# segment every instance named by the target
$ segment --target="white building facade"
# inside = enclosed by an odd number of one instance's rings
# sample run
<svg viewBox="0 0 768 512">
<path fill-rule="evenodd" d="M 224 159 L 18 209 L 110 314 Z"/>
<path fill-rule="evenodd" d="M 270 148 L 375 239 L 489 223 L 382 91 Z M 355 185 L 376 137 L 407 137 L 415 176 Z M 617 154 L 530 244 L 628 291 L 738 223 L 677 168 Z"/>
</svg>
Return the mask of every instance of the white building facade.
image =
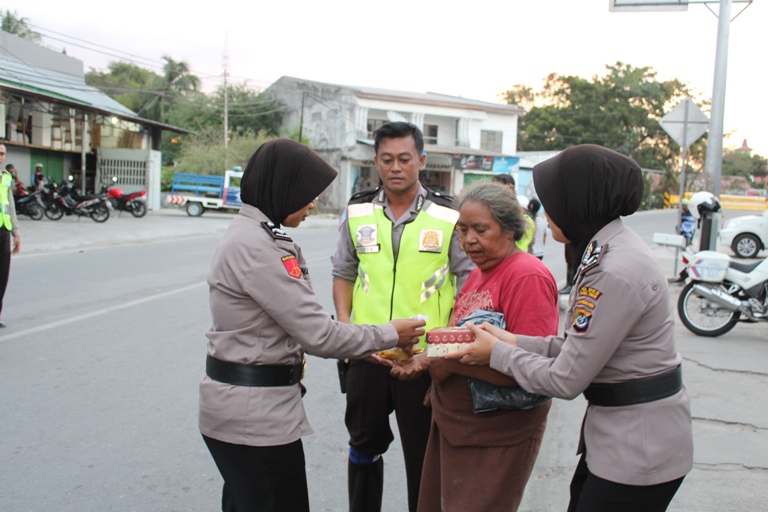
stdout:
<svg viewBox="0 0 768 512">
<path fill-rule="evenodd" d="M 503 105 L 432 93 L 418 93 L 330 84 L 283 76 L 265 91 L 287 106 L 282 125 L 289 131 L 300 130 L 303 137 L 309 139 L 309 145 L 339 171 L 339 177 L 321 198 L 321 207 L 341 212 L 352 194 L 362 189 L 377 187 L 380 179 L 373 163 L 373 132 L 388 121 L 408 121 L 418 126 L 424 134 L 427 161 L 419 180 L 431 189 L 456 196 L 465 186 L 476 181 L 489 180 L 496 173 L 516 173 L 519 158 L 514 156 L 516 151 L 518 117 L 524 110 L 512 105 Z"/>
</svg>

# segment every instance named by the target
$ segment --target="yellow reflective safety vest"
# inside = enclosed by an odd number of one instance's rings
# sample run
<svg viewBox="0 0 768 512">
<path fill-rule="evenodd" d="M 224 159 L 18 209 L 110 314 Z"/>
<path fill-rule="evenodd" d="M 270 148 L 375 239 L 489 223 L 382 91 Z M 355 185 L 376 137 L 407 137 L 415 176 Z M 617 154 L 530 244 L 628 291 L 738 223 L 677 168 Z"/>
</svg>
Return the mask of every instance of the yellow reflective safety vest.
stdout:
<svg viewBox="0 0 768 512">
<path fill-rule="evenodd" d="M 520 249 L 525 252 L 530 252 L 530 246 L 532 242 L 535 235 L 535 228 L 536 230 L 535 220 L 527 214 L 523 214 L 524 218 L 527 224 L 527 227 L 521 239 L 516 242 L 516 246 Z"/>
<path fill-rule="evenodd" d="M 421 313 L 429 317 L 425 330 L 448 325 L 455 300 L 455 277 L 450 271 L 449 255 L 451 238 L 459 215 L 458 211 L 426 199 L 414 220 L 404 225 L 396 258 L 394 254 L 392 238 L 393 222 L 385 215 L 383 205 L 368 202 L 348 205 L 347 212 L 349 229 L 359 259 L 358 274 L 353 291 L 352 322 L 356 324 L 375 324 L 384 323 L 396 318 L 409 318 Z M 423 336 L 420 345 L 425 348 L 426 341 Z"/>
<path fill-rule="evenodd" d="M 1 220 L 0 225 L 4 226 L 8 231 L 12 231 L 12 226 L 10 213 L 9 194 L 12 184 L 12 177 L 10 173 L 6 172 L 2 172 L 2 178 L 0 181 L 0 212 Z"/>
</svg>

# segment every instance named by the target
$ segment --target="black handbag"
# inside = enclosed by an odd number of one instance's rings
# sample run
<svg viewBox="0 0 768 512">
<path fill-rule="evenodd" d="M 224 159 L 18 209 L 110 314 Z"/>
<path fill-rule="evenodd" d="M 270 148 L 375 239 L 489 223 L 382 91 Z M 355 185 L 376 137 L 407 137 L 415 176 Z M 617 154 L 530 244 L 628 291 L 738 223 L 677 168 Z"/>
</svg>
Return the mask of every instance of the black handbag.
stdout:
<svg viewBox="0 0 768 512">
<path fill-rule="evenodd" d="M 551 397 L 531 393 L 518 386 L 497 386 L 476 378 L 468 378 L 473 404 L 473 410 L 474 414 L 498 410 L 517 411 L 531 409 L 542 405 L 551 399 Z M 490 312 L 482 310 L 478 310 L 459 321 L 457 325 L 462 325 L 468 321 L 472 321 L 476 326 L 486 321 L 504 330 L 506 324 L 503 315 L 498 312 Z"/>
<path fill-rule="evenodd" d="M 473 378 L 468 378 L 473 404 L 473 411 L 475 414 L 497 410 L 504 410 L 515 411 L 531 409 L 543 405 L 552 398 L 550 397 L 531 393 L 518 386 L 497 386 L 481 380 Z"/>
</svg>

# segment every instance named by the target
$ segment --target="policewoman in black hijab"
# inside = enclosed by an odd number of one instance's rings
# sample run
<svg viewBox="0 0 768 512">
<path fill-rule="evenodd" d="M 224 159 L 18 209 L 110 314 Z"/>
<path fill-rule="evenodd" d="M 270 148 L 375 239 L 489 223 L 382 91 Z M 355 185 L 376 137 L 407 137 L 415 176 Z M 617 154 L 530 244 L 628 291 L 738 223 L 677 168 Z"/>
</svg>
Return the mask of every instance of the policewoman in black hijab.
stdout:
<svg viewBox="0 0 768 512">
<path fill-rule="evenodd" d="M 467 364 L 485 364 L 514 378 L 520 386 L 530 392 L 570 400 L 583 393 L 588 402 L 577 453 L 581 455 L 571 482 L 569 512 L 653 512 L 666 510 L 693 463 L 693 447 L 689 396 L 682 384 L 681 357 L 675 348 L 673 310 L 665 277 L 647 245 L 620 218 L 635 213 L 644 194 L 641 170 L 633 160 L 612 150 L 593 145 L 579 145 L 566 150 L 533 168 L 534 184 L 556 241 L 573 244 L 580 257 L 565 319 L 564 335 L 543 338 L 510 334 L 486 324 L 472 327 L 478 339 L 463 351 L 452 356 Z"/>
<path fill-rule="evenodd" d="M 309 148 L 290 139 L 276 139 L 263 144 L 249 160 L 241 180 L 242 207 L 217 246 L 208 276 L 212 325 L 208 332 L 206 371 L 200 381 L 199 428 L 224 481 L 222 500 L 223 512 L 248 512 L 309 511 L 309 504 L 304 455 L 301 437 L 312 433 L 302 403 L 305 353 L 327 358 L 361 358 L 394 346 L 409 348 L 423 332 L 424 321 L 397 319 L 379 326 L 336 323 L 317 301 L 302 250 L 281 227 L 297 227 L 315 207 L 316 197 L 325 190 L 338 173 Z"/>
</svg>

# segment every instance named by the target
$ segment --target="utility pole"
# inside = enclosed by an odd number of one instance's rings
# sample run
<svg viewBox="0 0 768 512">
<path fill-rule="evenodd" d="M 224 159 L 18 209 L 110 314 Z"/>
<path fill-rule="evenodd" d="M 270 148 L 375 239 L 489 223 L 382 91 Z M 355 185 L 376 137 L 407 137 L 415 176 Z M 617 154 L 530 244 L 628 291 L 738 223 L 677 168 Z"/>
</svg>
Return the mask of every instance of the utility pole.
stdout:
<svg viewBox="0 0 768 512">
<path fill-rule="evenodd" d="M 225 170 L 228 169 L 228 90 L 227 77 L 229 60 L 228 53 L 228 31 L 225 35 L 225 49 L 223 58 L 224 76 L 223 85 L 224 83 L 224 166 Z"/>
<path fill-rule="evenodd" d="M 304 91 L 302 94 L 301 112 L 300 119 L 299 141 L 301 144 L 303 137 L 302 138 L 303 133 L 303 128 L 304 110 L 304 106 L 306 93 Z"/>
<path fill-rule="evenodd" d="M 718 17 L 718 30 L 715 65 L 713 91 L 710 118 L 711 122 L 708 137 L 705 165 L 705 170 L 714 181 L 714 195 L 719 197 L 721 192 L 721 181 L 723 142 L 725 90 L 726 86 L 730 17 L 732 0 L 719 0 L 720 7 Z"/>
</svg>

